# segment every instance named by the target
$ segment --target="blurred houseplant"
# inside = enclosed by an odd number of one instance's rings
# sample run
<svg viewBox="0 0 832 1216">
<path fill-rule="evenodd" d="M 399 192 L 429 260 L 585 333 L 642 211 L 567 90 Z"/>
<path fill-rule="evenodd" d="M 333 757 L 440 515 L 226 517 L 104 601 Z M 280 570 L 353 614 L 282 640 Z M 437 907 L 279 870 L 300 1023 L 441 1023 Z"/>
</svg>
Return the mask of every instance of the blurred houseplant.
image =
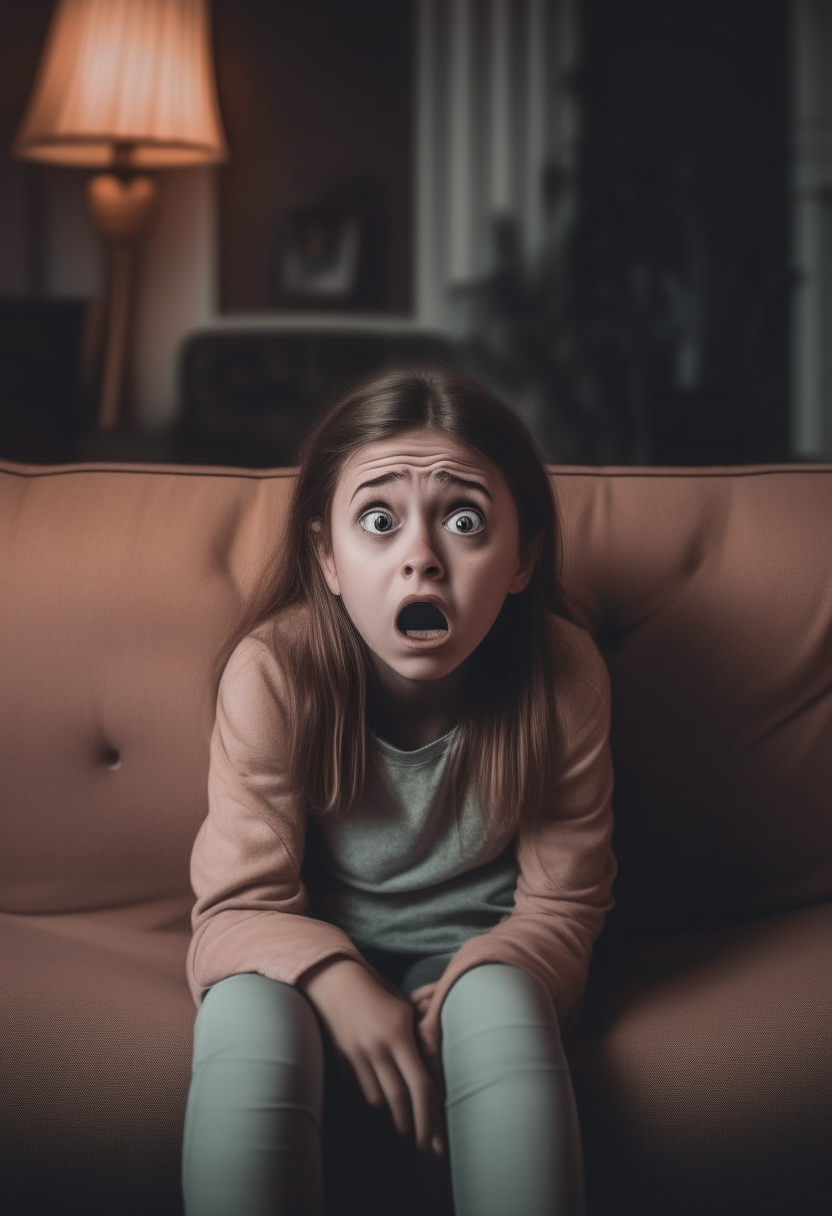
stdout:
<svg viewBox="0 0 832 1216">
<path fill-rule="evenodd" d="M 727 463 L 754 457 L 748 417 L 770 361 L 772 334 L 782 324 L 790 281 L 787 263 L 779 251 L 766 248 L 765 233 L 752 218 L 727 257 L 718 249 L 708 204 L 709 187 L 691 160 L 680 156 L 646 187 L 635 172 L 614 174 L 603 207 L 575 206 L 576 184 L 572 176 L 553 166 L 544 174 L 545 238 L 541 254 L 530 261 L 523 253 L 520 228 L 512 218 L 495 220 L 493 271 L 461 292 L 471 303 L 473 325 L 467 353 L 474 370 L 525 405 L 550 460 L 586 464 Z"/>
</svg>

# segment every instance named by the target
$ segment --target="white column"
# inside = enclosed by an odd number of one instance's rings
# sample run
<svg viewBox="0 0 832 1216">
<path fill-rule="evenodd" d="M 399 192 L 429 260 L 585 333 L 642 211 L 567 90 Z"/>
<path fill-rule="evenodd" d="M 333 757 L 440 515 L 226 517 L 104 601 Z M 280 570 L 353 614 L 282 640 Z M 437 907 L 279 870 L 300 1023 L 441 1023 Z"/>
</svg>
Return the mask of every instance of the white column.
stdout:
<svg viewBox="0 0 832 1216">
<path fill-rule="evenodd" d="M 474 275 L 473 223 L 474 179 L 473 79 L 472 0 L 451 0 L 450 58 L 449 65 L 449 130 L 450 134 L 448 174 L 449 222 L 449 259 L 448 276 L 450 283 L 467 283 Z"/>
<path fill-rule="evenodd" d="M 416 60 L 415 81 L 414 184 L 415 188 L 413 266 L 414 312 L 418 323 L 430 327 L 440 324 L 443 311 L 440 295 L 442 285 L 439 274 L 438 255 L 440 240 L 437 207 L 440 179 L 437 144 L 437 96 L 439 77 L 437 61 L 436 0 L 417 0 L 415 8 L 415 40 Z"/>
<path fill-rule="evenodd" d="M 511 59 L 509 0 L 492 0 L 489 35 L 490 51 L 490 130 L 489 205 L 492 215 L 504 215 L 511 212 L 513 199 Z"/>
<path fill-rule="evenodd" d="M 154 224 L 142 249 L 135 317 L 135 355 L 134 378 L 136 410 L 141 429 L 164 430 L 175 418 L 177 395 L 177 362 L 182 340 L 192 331 L 207 323 L 217 311 L 217 274 L 216 171 L 212 168 L 171 170 L 159 175 L 160 201 Z"/>
<path fill-rule="evenodd" d="M 541 249 L 543 238 L 542 171 L 546 156 L 546 89 L 547 29 L 545 0 L 528 0 L 526 36 L 525 159 L 524 206 L 524 243 L 527 256 L 534 257 Z"/>
<path fill-rule="evenodd" d="M 832 230 L 832 209 L 829 202 L 832 189 L 832 6 L 831 0 L 793 0 L 792 15 L 793 82 L 794 86 L 792 124 L 792 256 L 798 279 L 793 299 L 792 326 L 792 375 L 791 398 L 793 455 L 806 458 L 832 456 Z"/>
<path fill-rule="evenodd" d="M 543 168 L 552 157 L 568 171 L 572 165 L 577 126 L 576 107 L 567 84 L 576 56 L 576 13 L 580 0 L 416 0 L 416 167 L 414 192 L 416 248 L 416 313 L 418 320 L 462 335 L 470 322 L 464 298 L 453 298 L 453 288 L 470 282 L 485 273 L 491 258 L 491 218 L 516 214 L 525 251 L 531 258 L 540 253 L 544 239 Z"/>
<path fill-rule="evenodd" d="M 580 123 L 579 109 L 574 91 L 574 75 L 578 67 L 580 51 L 579 40 L 579 14 L 580 0 L 556 0 L 550 11 L 551 30 L 548 36 L 550 63 L 547 75 L 549 84 L 548 98 L 550 154 L 558 163 L 572 169 L 576 163 Z"/>
</svg>

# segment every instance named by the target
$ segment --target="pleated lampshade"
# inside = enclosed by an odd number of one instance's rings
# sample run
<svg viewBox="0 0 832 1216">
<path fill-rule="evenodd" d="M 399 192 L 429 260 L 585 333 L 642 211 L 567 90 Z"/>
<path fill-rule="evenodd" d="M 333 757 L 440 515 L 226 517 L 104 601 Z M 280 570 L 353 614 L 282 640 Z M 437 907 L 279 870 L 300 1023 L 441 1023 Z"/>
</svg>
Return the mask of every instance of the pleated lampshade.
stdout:
<svg viewBox="0 0 832 1216">
<path fill-rule="evenodd" d="M 110 167 L 128 161 L 131 168 L 160 168 L 210 163 L 225 159 L 226 146 L 217 102 L 206 0 L 58 0 L 26 113 L 13 148 L 17 156 L 64 165 Z"/>
</svg>

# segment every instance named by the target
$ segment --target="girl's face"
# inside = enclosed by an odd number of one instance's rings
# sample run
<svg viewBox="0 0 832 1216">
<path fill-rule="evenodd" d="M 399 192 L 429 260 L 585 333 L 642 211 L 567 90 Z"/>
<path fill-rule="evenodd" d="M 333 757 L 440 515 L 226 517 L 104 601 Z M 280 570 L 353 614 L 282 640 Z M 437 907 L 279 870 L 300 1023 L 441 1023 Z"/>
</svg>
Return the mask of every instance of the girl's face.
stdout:
<svg viewBox="0 0 832 1216">
<path fill-rule="evenodd" d="M 384 685 L 392 674 L 414 681 L 436 681 L 450 674 L 473 652 L 491 628 L 507 596 L 525 589 L 534 568 L 534 554 L 521 556 L 517 510 L 504 475 L 487 458 L 442 432 L 417 428 L 390 439 L 366 444 L 344 463 L 333 498 L 330 523 L 331 545 L 321 544 L 319 558 L 329 589 L 342 597 L 345 608 L 371 652 Z"/>
</svg>

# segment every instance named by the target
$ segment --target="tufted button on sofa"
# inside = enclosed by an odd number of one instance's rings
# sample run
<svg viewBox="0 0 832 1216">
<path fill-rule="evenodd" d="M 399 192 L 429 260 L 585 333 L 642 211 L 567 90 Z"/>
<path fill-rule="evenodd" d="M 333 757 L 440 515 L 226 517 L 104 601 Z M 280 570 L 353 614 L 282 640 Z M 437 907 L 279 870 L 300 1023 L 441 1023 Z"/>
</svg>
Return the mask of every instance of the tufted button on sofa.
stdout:
<svg viewBox="0 0 832 1216">
<path fill-rule="evenodd" d="M 589 1216 L 827 1216 L 832 1200 L 832 467 L 799 466 L 726 470 L 555 469 L 553 475 L 563 517 L 565 584 L 578 619 L 595 635 L 608 663 L 612 689 L 618 903 L 598 944 L 582 1015 L 567 1037 L 584 1134 Z M 89 465 L 38 468 L 4 463 L 0 468 L 0 1029 L 0 1210 L 9 1216 L 37 1213 L 180 1213 L 179 1156 L 195 1013 L 183 978 L 191 897 L 187 869 L 192 841 L 204 816 L 215 657 L 270 549 L 280 543 L 292 482 L 292 471 Z"/>
</svg>

